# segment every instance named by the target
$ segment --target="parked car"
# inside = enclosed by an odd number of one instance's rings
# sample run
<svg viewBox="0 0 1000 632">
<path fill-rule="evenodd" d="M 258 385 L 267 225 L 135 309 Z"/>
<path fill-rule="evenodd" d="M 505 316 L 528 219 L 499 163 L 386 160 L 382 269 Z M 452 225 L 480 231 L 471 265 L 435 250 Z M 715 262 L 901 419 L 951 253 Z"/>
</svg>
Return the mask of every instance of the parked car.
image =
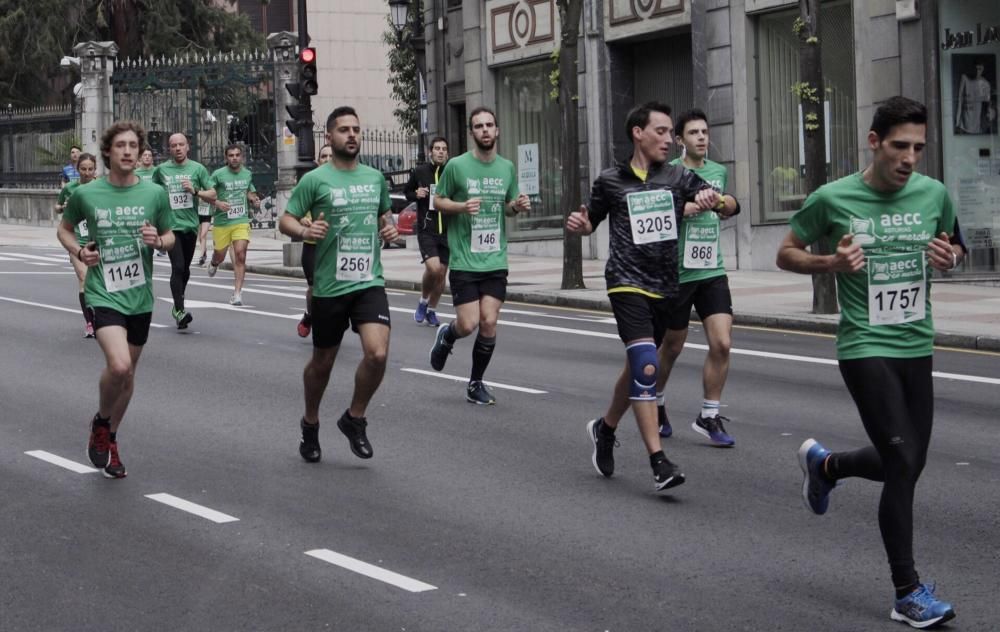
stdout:
<svg viewBox="0 0 1000 632">
<path fill-rule="evenodd" d="M 409 203 L 396 217 L 396 223 L 397 229 L 400 235 L 414 235 L 416 231 L 415 226 L 417 218 L 416 203 Z"/>
</svg>

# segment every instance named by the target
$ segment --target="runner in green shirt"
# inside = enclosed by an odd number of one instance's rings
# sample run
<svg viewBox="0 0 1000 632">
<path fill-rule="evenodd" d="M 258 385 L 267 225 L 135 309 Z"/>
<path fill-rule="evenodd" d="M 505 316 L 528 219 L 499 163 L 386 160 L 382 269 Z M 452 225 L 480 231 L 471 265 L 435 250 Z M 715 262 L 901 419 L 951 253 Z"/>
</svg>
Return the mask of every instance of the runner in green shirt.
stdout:
<svg viewBox="0 0 1000 632">
<path fill-rule="evenodd" d="M 252 181 L 252 173 L 243 166 L 242 146 L 238 144 L 230 144 L 225 151 L 227 165 L 215 171 L 210 178 L 211 186 L 215 189 L 217 196 L 214 206 L 216 210 L 213 220 L 213 240 L 214 250 L 208 271 L 208 277 L 214 277 L 220 264 L 224 261 L 228 248 L 232 246 L 231 258 L 234 271 L 234 292 L 230 300 L 230 305 L 239 306 L 243 304 L 241 295 L 246 271 L 246 255 L 250 237 L 250 222 L 247 209 L 248 203 L 256 208 L 261 204 Z"/>
<path fill-rule="evenodd" d="M 152 149 L 147 145 L 143 150 L 140 159 L 140 165 L 135 170 L 135 174 L 144 182 L 153 182 L 153 176 L 155 171 L 154 162 L 154 155 Z"/>
<path fill-rule="evenodd" d="M 499 134 L 495 115 L 489 108 L 479 107 L 470 114 L 469 125 L 475 144 L 474 149 L 448 162 L 437 184 L 434 199 L 435 209 L 448 215 L 449 279 L 457 319 L 439 327 L 430 354 L 431 366 L 438 371 L 442 370 L 456 340 L 467 336 L 479 328 L 472 355 L 472 370 L 466 393 L 467 402 L 483 405 L 495 404 L 495 396 L 482 380 L 495 348 L 497 319 L 506 295 L 508 265 L 505 215 L 531 210 L 531 204 L 528 195 L 519 194 L 515 167 L 512 162 L 498 155 L 496 144 Z"/>
<path fill-rule="evenodd" d="M 196 248 L 198 225 L 197 205 L 199 200 L 210 202 L 216 200 L 216 193 L 210 182 L 210 177 L 205 167 L 199 163 L 188 158 L 189 144 L 185 133 L 174 133 L 169 138 L 170 160 L 155 167 L 153 182 L 162 186 L 167 192 L 173 215 L 173 224 L 178 246 L 170 250 L 171 271 L 170 286 L 174 305 L 171 314 L 179 329 L 186 329 L 194 317 L 185 310 L 184 295 L 190 275 L 190 268 Z"/>
<path fill-rule="evenodd" d="M 661 437 L 669 437 L 672 433 L 665 406 L 664 390 L 671 371 L 686 342 L 692 307 L 698 312 L 709 347 L 703 369 L 703 398 L 701 411 L 692 424 L 692 428 L 718 447 L 732 447 L 735 442 L 723 426 L 729 419 L 720 415 L 721 397 L 729 370 L 732 327 L 732 299 L 721 251 L 721 219 L 733 217 L 740 212 L 740 206 L 732 195 L 722 195 L 719 207 L 685 217 L 679 230 L 679 295 L 668 318 L 666 335 L 659 348 L 660 368 L 657 379 L 656 393 Z M 706 158 L 709 147 L 709 127 L 707 117 L 703 111 L 695 109 L 680 114 L 676 121 L 676 138 L 684 148 L 684 157 L 670 162 L 691 170 L 721 194 L 726 191 L 727 172 L 724 166 Z"/>
<path fill-rule="evenodd" d="M 152 248 L 170 250 L 174 244 L 169 203 L 162 188 L 142 181 L 133 173 L 146 133 L 136 122 L 116 122 L 102 134 L 101 150 L 108 177 L 78 188 L 70 199 L 56 235 L 64 248 L 88 267 L 85 288 L 87 305 L 92 310 L 97 341 L 106 358 L 106 366 L 101 376 L 99 409 L 91 423 L 88 455 L 93 465 L 111 479 L 127 476 L 118 451 L 117 433 L 133 393 L 136 365 L 148 336 L 153 305 L 152 280 Z M 91 242 L 81 247 L 73 227 L 82 220 L 88 222 Z"/>
<path fill-rule="evenodd" d="M 367 437 L 365 412 L 384 375 L 390 335 L 390 318 L 380 259 L 382 241 L 393 241 L 399 235 L 390 217 L 391 207 L 387 183 L 381 172 L 359 163 L 361 128 L 356 111 L 347 105 L 333 110 L 326 122 L 327 139 L 333 150 L 333 159 L 304 175 L 295 187 L 278 227 L 283 234 L 316 243 L 312 312 L 313 354 L 304 371 L 305 413 L 301 420 L 300 455 L 308 462 L 318 462 L 322 456 L 318 438 L 320 404 L 345 331 L 349 325 L 360 337 L 363 357 L 356 371 L 354 391 L 350 405 L 336 424 L 348 439 L 352 452 L 360 458 L 372 458 L 373 450 Z M 301 220 L 310 211 L 314 219 L 307 227 Z"/>
<path fill-rule="evenodd" d="M 80 187 L 96 179 L 97 160 L 95 156 L 89 153 L 83 153 L 79 155 L 77 166 L 79 173 L 79 180 L 68 183 L 60 192 L 56 207 L 57 213 L 62 213 L 72 195 Z M 90 339 L 95 337 L 91 310 L 87 307 L 84 290 L 84 285 L 87 273 L 87 267 L 77 258 L 70 255 L 70 260 L 79 281 L 79 301 L 85 320 L 85 326 L 84 337 Z M 81 246 L 85 246 L 89 240 L 88 226 L 84 220 L 74 225 L 74 232 L 77 238 L 77 243 Z"/>
<path fill-rule="evenodd" d="M 837 344 L 840 372 L 855 402 L 871 445 L 854 451 L 832 453 L 810 438 L 797 451 L 803 474 L 803 496 L 808 508 L 818 515 L 827 512 L 830 493 L 841 478 L 858 477 L 884 482 L 879 509 L 879 523 L 896 593 L 891 618 L 924 629 L 955 617 L 953 607 L 935 597 L 933 585 L 921 584 L 913 559 L 913 510 L 915 486 L 926 461 L 932 429 L 933 407 L 932 359 L 934 335 L 929 294 L 931 269 L 953 270 L 966 254 L 953 207 L 943 183 L 914 172 L 926 146 L 927 110 L 922 104 L 903 97 L 893 97 L 877 108 L 867 139 L 874 158 L 865 170 L 826 185 L 811 194 L 795 217 L 778 253 L 777 264 L 781 268 L 805 274 L 836 272 L 841 315 Z M 810 254 L 806 245 L 824 240 L 834 255 Z"/>
</svg>

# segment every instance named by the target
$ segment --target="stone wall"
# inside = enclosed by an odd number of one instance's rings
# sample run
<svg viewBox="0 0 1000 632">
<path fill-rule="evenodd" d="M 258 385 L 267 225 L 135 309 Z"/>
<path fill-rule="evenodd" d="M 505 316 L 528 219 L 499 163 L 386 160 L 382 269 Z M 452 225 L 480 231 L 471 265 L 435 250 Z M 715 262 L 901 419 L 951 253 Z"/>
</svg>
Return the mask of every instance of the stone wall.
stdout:
<svg viewBox="0 0 1000 632">
<path fill-rule="evenodd" d="M 59 217 L 54 210 L 58 195 L 58 189 L 8 189 L 0 188 L 0 223 L 19 224 L 41 226 L 57 226 Z"/>
</svg>

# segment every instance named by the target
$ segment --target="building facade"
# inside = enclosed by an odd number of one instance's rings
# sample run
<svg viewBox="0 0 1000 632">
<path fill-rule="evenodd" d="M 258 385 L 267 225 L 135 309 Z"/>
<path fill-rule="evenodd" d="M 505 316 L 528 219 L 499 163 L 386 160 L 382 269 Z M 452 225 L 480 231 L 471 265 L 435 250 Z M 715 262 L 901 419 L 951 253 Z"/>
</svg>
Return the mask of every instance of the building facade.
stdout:
<svg viewBox="0 0 1000 632">
<path fill-rule="evenodd" d="M 579 49 L 581 187 L 586 188 L 601 169 L 631 152 L 623 124 L 626 112 L 635 104 L 654 99 L 668 102 L 677 113 L 696 106 L 710 118 L 712 143 L 708 157 L 729 167 L 731 192 L 742 202 L 743 214 L 724 223 L 723 244 L 727 265 L 744 269 L 774 269 L 775 250 L 805 197 L 799 105 L 790 87 L 799 81 L 799 43 L 793 28 L 799 13 L 797 0 L 584 0 Z M 997 106 L 998 54 L 1000 50 L 1000 4 L 994 0 L 830 0 L 823 2 L 820 35 L 826 99 L 828 169 L 832 180 L 863 168 L 870 159 L 866 138 L 874 107 L 897 93 L 925 102 L 929 109 L 928 148 L 920 170 L 947 183 L 972 252 L 958 275 L 1000 279 L 1000 263 L 992 235 L 1000 230 L 1000 165 Z M 447 136 L 455 150 L 467 147 L 466 112 L 479 105 L 491 106 L 499 114 L 500 151 L 512 159 L 527 155 L 538 159 L 538 187 L 531 214 L 509 220 L 512 251 L 554 255 L 561 252 L 560 177 L 574 177 L 559 168 L 559 105 L 550 95 L 561 26 L 554 0 L 424 0 L 427 48 L 428 133 Z M 608 237 L 600 231 L 585 244 L 585 256 L 604 257 Z"/>
</svg>

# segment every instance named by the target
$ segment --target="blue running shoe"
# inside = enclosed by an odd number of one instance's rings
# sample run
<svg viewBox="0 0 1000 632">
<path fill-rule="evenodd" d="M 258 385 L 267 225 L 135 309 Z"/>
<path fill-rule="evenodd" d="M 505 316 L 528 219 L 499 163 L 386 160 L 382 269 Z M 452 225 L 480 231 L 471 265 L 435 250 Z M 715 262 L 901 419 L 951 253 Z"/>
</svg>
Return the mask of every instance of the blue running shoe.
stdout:
<svg viewBox="0 0 1000 632">
<path fill-rule="evenodd" d="M 672 429 L 664 406 L 657 405 L 659 433 L 661 438 L 668 438 L 672 436 Z"/>
<path fill-rule="evenodd" d="M 439 326 L 440 322 L 437 316 L 435 311 L 432 309 L 428 309 L 426 315 L 426 321 L 428 325 L 435 328 Z"/>
<path fill-rule="evenodd" d="M 709 439 L 715 445 L 721 447 L 732 447 L 735 442 L 732 438 L 725 430 L 723 425 L 723 421 L 730 421 L 726 417 L 719 416 L 704 418 L 700 414 L 692 424 L 692 427 L 695 431 Z"/>
<path fill-rule="evenodd" d="M 424 302 L 419 302 L 417 308 L 414 313 L 413 317 L 416 323 L 423 323 L 426 317 L 428 309 L 428 304 Z"/>
<path fill-rule="evenodd" d="M 830 452 L 813 439 L 807 439 L 800 447 L 798 451 L 798 459 L 804 475 L 802 490 L 803 499 L 808 509 L 819 516 L 825 514 L 828 508 L 830 492 L 835 488 L 836 482 L 830 480 L 823 474 L 822 469 L 824 461 Z"/>
<path fill-rule="evenodd" d="M 933 627 L 955 618 L 955 613 L 951 604 L 938 599 L 934 593 L 936 588 L 934 584 L 920 584 L 913 592 L 895 601 L 895 606 L 890 615 L 892 620 L 906 623 L 912 627 L 922 629 Z"/>
</svg>

